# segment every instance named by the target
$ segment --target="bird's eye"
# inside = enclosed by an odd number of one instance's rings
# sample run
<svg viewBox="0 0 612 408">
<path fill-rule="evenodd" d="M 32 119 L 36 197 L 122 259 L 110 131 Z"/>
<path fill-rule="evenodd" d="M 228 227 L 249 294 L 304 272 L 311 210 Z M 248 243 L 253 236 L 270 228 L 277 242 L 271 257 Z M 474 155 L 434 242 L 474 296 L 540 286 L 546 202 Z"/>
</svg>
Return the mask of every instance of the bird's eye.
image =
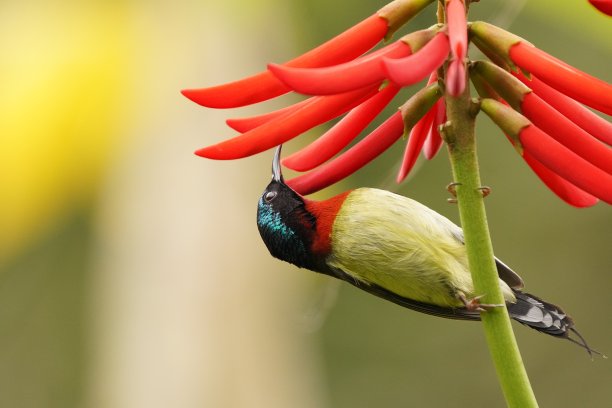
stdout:
<svg viewBox="0 0 612 408">
<path fill-rule="evenodd" d="M 277 193 L 276 191 L 269 191 L 264 195 L 264 199 L 266 202 L 270 202 L 272 200 L 276 197 Z"/>
</svg>

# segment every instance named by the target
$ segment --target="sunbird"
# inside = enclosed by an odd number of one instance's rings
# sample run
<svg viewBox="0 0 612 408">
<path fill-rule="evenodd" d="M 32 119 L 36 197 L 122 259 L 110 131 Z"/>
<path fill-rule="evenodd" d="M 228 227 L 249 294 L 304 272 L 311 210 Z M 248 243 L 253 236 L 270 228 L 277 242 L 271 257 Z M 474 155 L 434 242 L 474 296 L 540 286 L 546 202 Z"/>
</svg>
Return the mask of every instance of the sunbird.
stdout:
<svg viewBox="0 0 612 408">
<path fill-rule="evenodd" d="M 367 292 L 412 310 L 445 318 L 464 320 L 480 320 L 480 312 L 499 305 L 480 304 L 480 295 L 475 292 L 468 264 L 462 229 L 443 216 L 412 199 L 383 190 L 371 188 L 360 188 L 348 191 L 323 201 L 308 200 L 285 184 L 281 171 L 280 146 L 275 151 L 272 167 L 272 178 L 258 202 L 257 221 L 259 232 L 271 255 L 286 262 L 345 281 Z M 585 340 L 575 328 L 573 320 L 559 307 L 523 291 L 524 284 L 522 278 L 499 259 L 495 258 L 499 281 L 509 315 L 513 319 L 540 332 L 576 343 L 592 354 L 598 352 L 590 348 Z M 572 332 L 577 339 L 570 337 Z"/>
</svg>

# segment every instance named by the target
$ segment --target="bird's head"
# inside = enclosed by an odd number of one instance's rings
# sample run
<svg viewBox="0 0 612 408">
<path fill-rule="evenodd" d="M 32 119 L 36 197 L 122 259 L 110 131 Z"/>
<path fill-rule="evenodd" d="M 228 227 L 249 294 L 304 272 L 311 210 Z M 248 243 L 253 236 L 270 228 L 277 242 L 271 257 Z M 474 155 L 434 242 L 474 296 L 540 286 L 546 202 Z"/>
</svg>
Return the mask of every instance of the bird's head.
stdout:
<svg viewBox="0 0 612 408">
<path fill-rule="evenodd" d="M 284 183 L 280 162 L 281 146 L 276 149 L 272 165 L 272 180 L 262 194 L 258 203 L 257 222 L 260 234 L 264 242 L 273 256 L 301 267 L 312 269 L 310 249 L 316 227 L 316 219 L 306 209 L 304 198 Z"/>
</svg>

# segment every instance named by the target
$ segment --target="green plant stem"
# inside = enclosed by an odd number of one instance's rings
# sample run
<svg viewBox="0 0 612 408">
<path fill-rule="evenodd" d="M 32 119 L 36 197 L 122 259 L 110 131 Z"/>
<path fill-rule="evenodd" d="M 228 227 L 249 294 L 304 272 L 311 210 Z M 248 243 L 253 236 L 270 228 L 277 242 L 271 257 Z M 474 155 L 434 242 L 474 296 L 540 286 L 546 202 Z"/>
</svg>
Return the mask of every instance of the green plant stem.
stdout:
<svg viewBox="0 0 612 408">
<path fill-rule="evenodd" d="M 505 304 L 499 284 L 488 227 L 482 193 L 477 157 L 474 128 L 475 122 L 475 107 L 470 100 L 469 88 L 458 98 L 446 96 L 448 124 L 444 131 L 454 176 L 454 181 L 458 183 L 456 190 L 461 222 L 463 229 L 469 264 L 476 293 L 485 295 L 480 302 L 490 304 Z M 500 307 L 481 313 L 482 321 L 488 345 L 508 407 L 538 407 L 513 333 L 509 316 L 505 307 Z"/>
</svg>

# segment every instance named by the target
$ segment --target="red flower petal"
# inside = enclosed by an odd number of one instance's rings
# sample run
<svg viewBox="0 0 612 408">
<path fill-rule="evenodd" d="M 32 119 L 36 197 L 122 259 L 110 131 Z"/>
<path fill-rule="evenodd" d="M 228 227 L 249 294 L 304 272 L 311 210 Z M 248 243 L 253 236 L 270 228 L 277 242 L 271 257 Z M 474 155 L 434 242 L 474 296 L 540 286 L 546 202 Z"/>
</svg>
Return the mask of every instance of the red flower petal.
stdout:
<svg viewBox="0 0 612 408">
<path fill-rule="evenodd" d="M 446 77 L 446 90 L 451 96 L 456 97 L 460 95 L 465 90 L 466 82 L 466 77 L 465 66 L 463 60 L 454 59 L 450 63 L 447 70 Z"/>
<path fill-rule="evenodd" d="M 271 112 L 255 116 L 243 118 L 234 118 L 226 120 L 227 125 L 238 132 L 243 133 L 253 129 L 263 124 L 272 120 L 291 113 L 309 104 L 314 102 L 324 97 L 312 97 L 305 100 L 281 109 Z"/>
<path fill-rule="evenodd" d="M 612 124 L 607 121 L 579 103 L 551 87 L 532 75 L 530 80 L 520 72 L 512 73 L 549 104 L 569 119 L 593 136 L 606 143 L 612 146 Z"/>
<path fill-rule="evenodd" d="M 579 70 L 550 55 L 539 49 L 521 41 L 510 48 L 509 55 L 513 62 L 522 68 L 534 74 L 544 82 L 574 99 L 602 112 L 612 115 L 612 85 Z"/>
<path fill-rule="evenodd" d="M 303 67 L 316 67 L 332 65 L 352 60 L 370 49 L 380 41 L 387 33 L 388 29 L 387 20 L 375 14 L 316 48 L 286 63 L 285 65 Z M 286 93 L 291 90 L 282 83 L 268 71 L 264 71 L 255 75 L 236 81 L 216 86 L 198 89 L 182 90 L 183 95 L 200 105 L 215 108 L 230 108 L 254 104 Z"/>
<path fill-rule="evenodd" d="M 524 115 L 535 124 L 539 128 L 565 146 L 589 162 L 612 175 L 612 150 L 601 143 L 545 102 L 536 94 L 532 92 L 525 95 L 521 104 L 521 109 Z"/>
<path fill-rule="evenodd" d="M 405 179 L 413 167 L 422 148 L 436 115 L 436 111 L 432 108 L 421 118 L 411 130 L 401 166 L 398 174 L 396 180 L 399 183 Z"/>
<path fill-rule="evenodd" d="M 300 194 L 305 195 L 313 193 L 320 190 L 341 180 L 358 170 L 389 148 L 403 133 L 404 127 L 404 123 L 400 112 L 396 112 L 375 130 L 340 156 L 307 174 L 301 175 L 288 181 L 287 184 Z"/>
<path fill-rule="evenodd" d="M 305 171 L 313 169 L 326 161 L 339 152 L 364 130 L 393 98 L 398 93 L 399 89 L 391 83 L 375 95 L 352 110 L 340 121 L 328 131 L 312 143 L 296 153 L 283 160 L 283 165 L 291 169 L 298 171 Z"/>
<path fill-rule="evenodd" d="M 548 188 L 560 198 L 571 205 L 580 208 L 589 207 L 595 205 L 599 200 L 595 197 L 585 192 L 561 177 L 534 158 L 528 151 L 523 151 L 523 159 Z"/>
<path fill-rule="evenodd" d="M 612 16 L 612 1 L 610 0 L 589 0 L 590 3 L 601 12 L 608 15 L 608 16 Z"/>
<path fill-rule="evenodd" d="M 521 130 L 519 134 L 520 141 L 525 151 L 529 152 L 533 157 L 554 172 L 579 188 L 611 205 L 612 203 L 612 176 L 588 162 L 552 138 L 534 125 L 529 125 Z"/>
<path fill-rule="evenodd" d="M 442 64 L 448 55 L 449 51 L 449 43 L 447 35 L 440 31 L 432 40 L 427 43 L 424 47 L 414 54 L 400 59 L 383 59 L 383 66 L 388 78 L 395 83 L 401 86 L 407 86 L 417 83 L 423 79 Z"/>
<path fill-rule="evenodd" d="M 461 61 L 465 58 L 468 44 L 467 35 L 467 23 L 465 5 L 463 0 L 449 0 L 446 4 L 446 10 L 450 48 L 453 58 Z"/>
<path fill-rule="evenodd" d="M 370 85 L 383 80 L 385 75 L 380 62 L 383 57 L 396 58 L 411 55 L 411 47 L 407 44 L 400 40 L 366 56 L 343 64 L 321 68 L 293 68 L 275 64 L 267 65 L 270 71 L 285 84 L 296 92 L 313 95 L 326 95 L 340 93 Z"/>
<path fill-rule="evenodd" d="M 427 160 L 431 160 L 437 154 L 441 147 L 443 142 L 439 132 L 439 127 L 446 122 L 446 108 L 443 100 L 439 99 L 432 109 L 435 109 L 436 115 L 429 131 L 423 147 L 423 154 Z"/>
<path fill-rule="evenodd" d="M 378 86 L 374 86 L 342 94 L 319 98 L 315 103 L 311 103 L 291 113 L 268 122 L 239 136 L 196 151 L 197 155 L 211 159 L 226 160 L 242 158 L 256 154 L 283 143 L 316 126 L 332 119 L 355 107 L 375 93 Z"/>
</svg>

